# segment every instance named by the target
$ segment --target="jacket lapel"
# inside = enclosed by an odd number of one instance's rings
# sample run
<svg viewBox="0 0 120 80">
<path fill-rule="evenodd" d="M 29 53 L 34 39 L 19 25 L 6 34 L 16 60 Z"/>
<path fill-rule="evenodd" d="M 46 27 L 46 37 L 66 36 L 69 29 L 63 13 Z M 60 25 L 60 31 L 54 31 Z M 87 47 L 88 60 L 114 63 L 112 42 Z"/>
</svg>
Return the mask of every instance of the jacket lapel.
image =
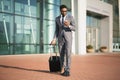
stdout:
<svg viewBox="0 0 120 80">
<path fill-rule="evenodd" d="M 60 16 L 58 16 L 57 21 L 58 24 L 61 25 L 60 18 Z"/>
</svg>

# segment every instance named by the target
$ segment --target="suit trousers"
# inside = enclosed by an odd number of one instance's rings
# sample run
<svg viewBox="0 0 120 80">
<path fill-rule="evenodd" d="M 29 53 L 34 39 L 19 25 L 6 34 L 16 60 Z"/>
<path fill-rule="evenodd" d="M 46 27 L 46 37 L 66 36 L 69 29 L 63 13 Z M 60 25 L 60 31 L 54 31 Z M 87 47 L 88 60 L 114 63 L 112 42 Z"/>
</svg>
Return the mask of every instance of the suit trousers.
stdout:
<svg viewBox="0 0 120 80">
<path fill-rule="evenodd" d="M 58 44 L 60 56 L 62 67 L 64 67 L 65 72 L 66 71 L 70 71 L 71 61 L 71 56 L 72 42 L 72 32 L 70 31 L 66 31 L 62 32 L 62 34 L 58 41 Z"/>
</svg>

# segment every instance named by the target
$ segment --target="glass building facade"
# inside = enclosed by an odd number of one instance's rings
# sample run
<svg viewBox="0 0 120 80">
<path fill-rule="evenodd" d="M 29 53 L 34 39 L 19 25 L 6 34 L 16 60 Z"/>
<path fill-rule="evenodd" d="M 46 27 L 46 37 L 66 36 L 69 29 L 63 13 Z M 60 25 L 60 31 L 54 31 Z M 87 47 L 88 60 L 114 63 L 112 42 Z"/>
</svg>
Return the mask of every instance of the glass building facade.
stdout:
<svg viewBox="0 0 120 80">
<path fill-rule="evenodd" d="M 47 53 L 48 51 L 49 45 L 48 45 L 53 37 L 53 32 L 55 29 L 55 17 L 59 15 L 59 5 L 61 4 L 61 0 L 0 0 L 0 55 L 4 54 L 16 54 L 37 53 Z"/>
</svg>

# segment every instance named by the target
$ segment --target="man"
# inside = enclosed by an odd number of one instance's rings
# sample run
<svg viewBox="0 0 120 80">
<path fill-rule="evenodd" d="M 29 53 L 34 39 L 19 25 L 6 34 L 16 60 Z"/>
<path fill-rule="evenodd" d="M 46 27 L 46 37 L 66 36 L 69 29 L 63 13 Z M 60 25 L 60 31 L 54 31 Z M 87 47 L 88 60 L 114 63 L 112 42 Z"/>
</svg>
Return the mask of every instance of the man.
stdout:
<svg viewBox="0 0 120 80">
<path fill-rule="evenodd" d="M 55 45 L 56 43 L 57 38 L 58 40 L 58 44 L 60 56 L 62 67 L 64 67 L 64 72 L 61 74 L 64 76 L 70 76 L 70 71 L 71 57 L 72 43 L 72 31 L 75 31 L 75 23 L 73 17 L 69 14 L 67 14 L 67 10 L 68 10 L 66 5 L 61 5 L 60 8 L 61 15 L 57 16 L 59 17 L 56 17 L 55 23 L 56 21 L 56 28 L 54 38 L 51 42 L 51 45 Z"/>
</svg>

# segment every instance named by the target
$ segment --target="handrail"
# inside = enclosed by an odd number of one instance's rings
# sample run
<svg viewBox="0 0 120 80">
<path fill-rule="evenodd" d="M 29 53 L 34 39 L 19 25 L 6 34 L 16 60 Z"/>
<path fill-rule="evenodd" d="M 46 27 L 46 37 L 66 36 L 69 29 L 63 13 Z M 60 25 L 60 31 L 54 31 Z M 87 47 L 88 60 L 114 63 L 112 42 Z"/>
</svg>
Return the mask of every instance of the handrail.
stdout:
<svg viewBox="0 0 120 80">
<path fill-rule="evenodd" d="M 120 51 L 120 43 L 113 43 L 113 51 Z"/>
</svg>

